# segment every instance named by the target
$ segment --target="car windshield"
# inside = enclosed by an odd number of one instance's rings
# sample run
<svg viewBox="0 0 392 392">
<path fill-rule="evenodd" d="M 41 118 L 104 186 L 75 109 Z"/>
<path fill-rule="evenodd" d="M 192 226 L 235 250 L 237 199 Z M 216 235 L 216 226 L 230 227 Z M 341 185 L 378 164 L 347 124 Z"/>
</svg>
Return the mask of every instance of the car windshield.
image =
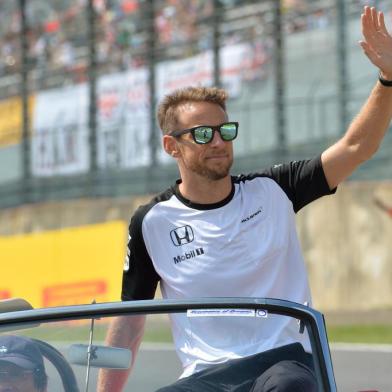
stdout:
<svg viewBox="0 0 392 392">
<path fill-rule="evenodd" d="M 40 361 L 27 350 L 27 355 L 21 350 L 33 342 L 43 355 L 43 371 L 47 376 L 47 391 L 96 391 L 99 373 L 113 374 L 126 373 L 134 366 L 123 390 L 151 392 L 168 385 L 192 371 L 202 371 L 213 356 L 216 366 L 237 357 L 228 350 L 235 344 L 245 347 L 243 355 L 263 353 L 263 361 L 277 360 L 267 351 L 277 345 L 292 345 L 294 350 L 300 350 L 317 376 L 320 391 L 334 391 L 334 383 L 322 315 L 308 308 L 283 301 L 248 301 L 222 300 L 185 303 L 162 301 L 138 301 L 126 303 L 98 304 L 0 313 L 0 383 L 18 382 L 16 373 L 1 371 L 1 365 L 9 361 L 14 365 L 20 365 L 18 361 L 10 361 L 15 355 L 34 363 Z M 110 344 L 110 335 L 114 325 L 120 322 L 130 330 L 145 318 L 144 332 L 138 353 L 131 349 L 127 342 Z M 271 332 L 283 327 L 279 342 L 271 339 Z M 171 326 L 174 319 L 180 319 L 183 330 L 172 330 Z"/>
</svg>

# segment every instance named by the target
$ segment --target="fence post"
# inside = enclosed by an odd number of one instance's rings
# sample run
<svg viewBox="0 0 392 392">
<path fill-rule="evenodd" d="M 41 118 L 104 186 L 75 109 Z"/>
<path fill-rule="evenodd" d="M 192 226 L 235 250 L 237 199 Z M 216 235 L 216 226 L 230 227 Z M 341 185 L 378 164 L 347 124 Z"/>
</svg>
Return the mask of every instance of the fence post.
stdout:
<svg viewBox="0 0 392 392">
<path fill-rule="evenodd" d="M 157 165 L 158 137 L 157 133 L 155 116 L 156 104 L 156 62 L 157 57 L 156 50 L 156 40 L 158 39 L 155 27 L 155 9 L 153 0 L 147 0 L 146 5 L 147 33 L 148 31 L 147 46 L 148 50 L 147 55 L 148 69 L 149 73 L 148 82 L 150 106 L 149 125 L 149 137 L 150 155 L 151 161 L 148 170 L 148 177 L 150 181 L 146 180 L 146 190 L 151 191 L 151 186 L 154 181 L 154 171 Z"/>
<path fill-rule="evenodd" d="M 222 17 L 223 8 L 221 4 L 221 0 L 214 0 L 213 29 L 213 59 L 214 85 L 221 88 L 221 72 L 220 51 L 220 25 Z"/>
<path fill-rule="evenodd" d="M 282 0 L 273 1 L 274 13 L 274 34 L 275 40 L 274 63 L 274 67 L 275 71 L 274 75 L 275 81 L 275 119 L 277 138 L 277 148 L 278 152 L 284 152 L 287 146 L 286 133 L 286 111 L 285 92 L 286 88 L 284 66 L 284 61 L 285 53 L 282 23 Z"/>
<path fill-rule="evenodd" d="M 158 141 L 155 116 L 156 98 L 156 41 L 158 38 L 155 29 L 155 23 L 154 19 L 155 15 L 154 0 L 147 0 L 147 11 L 146 15 L 147 19 L 148 39 L 148 57 L 149 79 L 150 110 L 150 146 L 151 168 L 155 167 L 157 163 L 157 147 Z"/>
<path fill-rule="evenodd" d="M 97 72 L 96 49 L 96 14 L 94 6 L 94 0 L 88 0 L 87 10 L 88 18 L 88 38 L 89 60 L 89 76 L 88 80 L 89 96 L 88 130 L 89 135 L 90 169 L 90 185 L 91 187 L 89 191 L 94 195 L 94 186 L 96 181 L 97 167 L 97 112 L 98 114 L 97 105 Z"/>
<path fill-rule="evenodd" d="M 345 18 L 346 14 L 346 9 L 345 0 L 336 0 L 337 18 L 337 56 L 338 62 L 337 66 L 338 92 L 338 107 L 340 132 L 344 133 L 348 125 L 348 87 L 349 87 L 347 67 L 347 39 L 346 22 Z"/>
<path fill-rule="evenodd" d="M 22 166 L 23 184 L 22 182 L 23 193 L 22 202 L 26 203 L 30 201 L 31 173 L 31 148 L 30 129 L 29 106 L 29 96 L 28 79 L 29 69 L 28 46 L 27 38 L 28 32 L 28 28 L 26 14 L 26 0 L 19 0 L 20 13 L 21 17 L 20 41 L 21 43 L 21 85 L 20 89 L 22 104 Z"/>
</svg>

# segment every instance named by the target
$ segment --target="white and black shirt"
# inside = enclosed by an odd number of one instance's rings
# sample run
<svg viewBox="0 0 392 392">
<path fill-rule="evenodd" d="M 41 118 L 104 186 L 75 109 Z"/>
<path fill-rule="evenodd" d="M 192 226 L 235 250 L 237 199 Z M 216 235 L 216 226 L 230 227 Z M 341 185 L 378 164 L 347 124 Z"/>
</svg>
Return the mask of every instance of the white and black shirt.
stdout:
<svg viewBox="0 0 392 392">
<path fill-rule="evenodd" d="M 128 253 L 123 276 L 122 300 L 153 299 L 159 280 L 163 298 L 178 299 L 208 297 L 263 297 L 284 299 L 302 303 L 311 303 L 307 274 L 295 226 L 295 213 L 310 202 L 320 197 L 335 192 L 329 189 L 321 163 L 321 157 L 310 160 L 293 162 L 275 166 L 263 172 L 232 177 L 232 189 L 227 198 L 216 204 L 196 204 L 184 198 L 179 192 L 178 183 L 165 191 L 137 210 L 131 220 L 129 234 Z M 185 314 L 172 316 L 173 335 L 177 350 L 184 367 L 184 377 L 203 369 L 209 365 L 223 362 L 229 359 L 247 356 L 275 347 L 302 340 L 305 348 L 309 349 L 298 331 L 298 325 L 283 316 L 269 321 L 264 329 L 249 318 L 235 317 L 221 321 L 218 317 L 192 318 Z"/>
</svg>

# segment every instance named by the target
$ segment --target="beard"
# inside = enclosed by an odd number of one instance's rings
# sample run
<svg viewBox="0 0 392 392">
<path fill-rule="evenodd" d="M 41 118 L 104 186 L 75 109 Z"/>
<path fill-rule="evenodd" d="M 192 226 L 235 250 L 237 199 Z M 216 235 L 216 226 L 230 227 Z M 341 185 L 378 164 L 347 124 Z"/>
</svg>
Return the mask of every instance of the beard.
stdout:
<svg viewBox="0 0 392 392">
<path fill-rule="evenodd" d="M 212 181 L 217 181 L 222 179 L 228 176 L 233 162 L 231 157 L 229 160 L 221 162 L 210 168 L 208 165 L 203 165 L 197 162 L 188 163 L 187 169 L 202 177 Z"/>
</svg>

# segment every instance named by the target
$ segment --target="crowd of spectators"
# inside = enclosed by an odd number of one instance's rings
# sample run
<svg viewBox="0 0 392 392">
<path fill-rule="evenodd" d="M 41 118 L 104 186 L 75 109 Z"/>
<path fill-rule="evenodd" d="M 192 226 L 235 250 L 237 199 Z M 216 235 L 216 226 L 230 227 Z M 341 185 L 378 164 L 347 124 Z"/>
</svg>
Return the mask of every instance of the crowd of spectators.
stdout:
<svg viewBox="0 0 392 392">
<path fill-rule="evenodd" d="M 333 2 L 325 0 L 311 1 L 307 0 L 284 0 L 285 26 L 285 31 L 288 33 L 292 33 L 317 29 L 323 29 L 328 27 L 336 21 L 336 2 Z M 375 6 L 386 13 L 389 13 L 391 6 L 391 1 L 385 0 L 353 0 L 347 1 L 345 0 L 345 6 L 346 18 L 352 17 L 357 18 L 365 5 Z"/>
<path fill-rule="evenodd" d="M 154 0 L 154 18 L 149 17 L 147 0 L 94 0 L 93 5 L 96 12 L 96 47 L 98 70 L 103 74 L 145 65 L 149 59 L 151 45 L 149 38 L 148 29 L 153 26 L 156 33 L 155 45 L 157 59 L 174 58 L 183 58 L 213 47 L 214 41 L 214 15 L 216 0 Z M 89 63 L 88 0 L 33 0 L 26 2 L 28 64 L 36 89 L 46 88 L 52 83 L 76 83 L 87 80 Z M 2 24 L 0 28 L 0 89 L 4 84 L 1 79 L 18 75 L 21 70 L 21 20 L 18 2 L 0 2 L 0 14 L 2 14 Z M 284 0 L 283 4 L 285 32 L 292 33 L 312 29 L 321 29 L 329 26 L 336 12 L 329 2 L 321 0 Z M 268 37 L 263 27 L 267 22 L 262 13 L 249 15 L 249 23 L 242 23 L 237 29 L 229 29 L 233 21 L 224 22 L 221 29 L 224 33 L 221 39 L 222 45 L 243 41 L 247 41 L 256 48 L 256 55 L 263 58 Z M 220 0 L 220 15 L 222 19 L 228 9 L 249 7 L 250 2 L 231 0 Z M 359 8 L 363 7 L 364 0 L 350 0 L 350 8 Z M 378 0 L 378 6 L 389 2 Z"/>
</svg>

